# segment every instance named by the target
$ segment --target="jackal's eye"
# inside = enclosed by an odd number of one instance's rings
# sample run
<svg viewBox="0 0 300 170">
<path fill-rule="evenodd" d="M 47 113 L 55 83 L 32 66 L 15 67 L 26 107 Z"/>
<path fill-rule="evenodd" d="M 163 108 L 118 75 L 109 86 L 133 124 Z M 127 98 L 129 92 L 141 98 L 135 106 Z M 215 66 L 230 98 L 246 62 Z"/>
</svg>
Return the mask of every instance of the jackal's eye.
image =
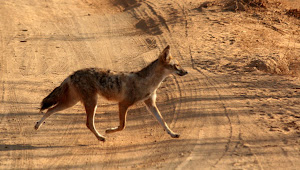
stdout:
<svg viewBox="0 0 300 170">
<path fill-rule="evenodd" d="M 177 71 L 179 69 L 179 65 L 178 64 L 174 64 L 173 66 Z"/>
</svg>

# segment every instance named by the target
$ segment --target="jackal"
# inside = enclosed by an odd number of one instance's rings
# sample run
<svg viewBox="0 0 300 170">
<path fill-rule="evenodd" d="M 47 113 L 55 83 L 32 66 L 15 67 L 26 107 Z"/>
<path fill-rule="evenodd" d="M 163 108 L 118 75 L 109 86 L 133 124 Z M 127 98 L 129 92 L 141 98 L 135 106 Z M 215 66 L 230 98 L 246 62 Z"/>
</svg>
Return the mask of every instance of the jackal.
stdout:
<svg viewBox="0 0 300 170">
<path fill-rule="evenodd" d="M 82 102 L 85 108 L 87 116 L 86 125 L 97 138 L 99 141 L 105 141 L 105 137 L 98 133 L 94 125 L 94 119 L 97 106 L 97 100 L 98 94 L 109 100 L 117 101 L 119 106 L 119 116 L 120 126 L 112 128 L 106 130 L 106 133 L 110 133 L 120 131 L 125 129 L 127 109 L 138 101 L 144 101 L 148 109 L 156 118 L 170 136 L 174 138 L 178 138 L 179 134 L 175 133 L 171 130 L 163 119 L 156 105 L 156 91 L 164 79 L 171 74 L 176 74 L 180 76 L 185 76 L 188 72 L 183 69 L 179 64 L 177 60 L 172 57 L 170 53 L 170 46 L 168 45 L 160 54 L 158 58 L 146 67 L 139 71 L 128 73 L 119 73 L 108 70 L 104 70 L 99 68 L 89 68 L 76 71 L 65 79 L 60 86 L 56 87 L 48 96 L 44 98 L 41 104 L 40 112 L 46 109 L 48 109 L 40 121 L 36 123 L 35 127 L 36 131 L 41 126 L 45 119 L 54 113 L 68 108 L 73 106 L 80 101 Z"/>
</svg>

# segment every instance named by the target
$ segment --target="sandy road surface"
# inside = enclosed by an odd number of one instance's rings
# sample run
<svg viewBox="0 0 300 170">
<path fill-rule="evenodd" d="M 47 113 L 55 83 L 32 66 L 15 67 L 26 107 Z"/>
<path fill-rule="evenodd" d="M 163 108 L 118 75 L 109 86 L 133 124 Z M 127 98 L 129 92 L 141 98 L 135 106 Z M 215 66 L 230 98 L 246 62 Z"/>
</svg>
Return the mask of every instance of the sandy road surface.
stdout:
<svg viewBox="0 0 300 170">
<path fill-rule="evenodd" d="M 174 0 L 161 1 L 157 0 L 144 1 L 126 0 L 76 0 L 72 1 L 60 0 L 43 1 L 37 0 L 7 0 L 0 2 L 0 137 L 0 169 L 71 169 L 100 168 L 175 169 L 294 169 L 300 168 L 299 133 L 299 107 L 300 87 L 298 78 L 269 75 L 259 72 L 243 72 L 242 68 L 247 62 L 252 53 L 243 49 L 241 44 L 245 41 L 247 31 L 270 29 L 263 26 L 257 26 L 251 29 L 254 24 L 250 18 L 247 26 L 240 22 L 245 15 L 228 12 L 221 12 L 216 9 L 198 9 L 201 2 Z M 99 142 L 86 127 L 84 110 L 81 104 L 51 116 L 38 132 L 33 129 L 35 122 L 41 118 L 37 109 L 41 100 L 68 75 L 78 69 L 88 67 L 101 67 L 124 71 L 138 70 L 152 61 L 167 44 L 171 45 L 172 52 L 189 72 L 187 77 L 168 77 L 158 91 L 158 106 L 172 130 L 181 134 L 180 139 L 171 139 L 141 103 L 135 106 L 129 111 L 127 128 L 122 132 L 106 135 L 107 139 L 105 143 Z M 96 126 L 100 133 L 105 135 L 104 129 L 118 125 L 117 105 L 100 99 L 96 117 Z M 279 41 L 287 39 L 293 46 L 295 51 L 299 52 L 299 41 L 286 33 Z M 259 48 L 255 54 L 259 54 L 268 51 Z M 271 30 L 267 30 L 277 36 L 280 33 Z"/>
</svg>

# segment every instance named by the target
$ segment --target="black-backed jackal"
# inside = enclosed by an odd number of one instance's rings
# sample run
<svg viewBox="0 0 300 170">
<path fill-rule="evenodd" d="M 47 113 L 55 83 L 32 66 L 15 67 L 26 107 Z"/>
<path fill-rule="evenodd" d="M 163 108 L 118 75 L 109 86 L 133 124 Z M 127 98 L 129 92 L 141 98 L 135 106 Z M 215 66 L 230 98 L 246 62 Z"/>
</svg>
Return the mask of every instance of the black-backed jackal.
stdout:
<svg viewBox="0 0 300 170">
<path fill-rule="evenodd" d="M 56 87 L 41 103 L 41 107 L 40 112 L 46 109 L 48 109 L 40 121 L 36 123 L 35 128 L 36 130 L 40 128 L 45 119 L 54 113 L 68 108 L 73 106 L 80 101 L 82 102 L 85 108 L 87 116 L 86 125 L 100 141 L 105 141 L 105 137 L 99 134 L 94 125 L 94 119 L 97 106 L 97 100 L 98 94 L 109 100 L 117 101 L 119 106 L 119 114 L 120 126 L 112 128 L 106 130 L 106 133 L 110 133 L 120 131 L 125 128 L 127 109 L 138 101 L 144 101 L 148 109 L 156 118 L 171 137 L 178 138 L 179 134 L 175 133 L 171 130 L 163 119 L 156 105 L 156 91 L 164 79 L 171 74 L 176 74 L 182 76 L 186 75 L 188 73 L 179 64 L 177 60 L 173 58 L 170 53 L 170 48 L 168 45 L 161 53 L 158 58 L 146 67 L 137 72 L 125 73 L 118 73 L 108 70 L 104 70 L 97 68 L 90 68 L 79 70 L 75 72 L 64 80 L 59 87 Z"/>
</svg>

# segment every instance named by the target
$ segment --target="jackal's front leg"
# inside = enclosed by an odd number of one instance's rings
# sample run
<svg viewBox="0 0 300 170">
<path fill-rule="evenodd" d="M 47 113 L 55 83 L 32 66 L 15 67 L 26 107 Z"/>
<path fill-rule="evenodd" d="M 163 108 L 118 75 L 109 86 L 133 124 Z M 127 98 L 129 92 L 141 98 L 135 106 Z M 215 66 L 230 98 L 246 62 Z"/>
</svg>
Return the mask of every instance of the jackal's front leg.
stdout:
<svg viewBox="0 0 300 170">
<path fill-rule="evenodd" d="M 167 124 L 162 117 L 159 110 L 158 109 L 155 102 L 156 98 L 156 94 L 153 95 L 153 96 L 146 100 L 144 102 L 149 110 L 156 118 L 163 127 L 171 137 L 175 138 L 179 138 L 180 135 L 176 133 L 175 133 L 169 128 Z"/>
<path fill-rule="evenodd" d="M 119 105 L 119 117 L 120 125 L 117 127 L 111 128 L 106 130 L 106 133 L 111 133 L 123 130 L 125 128 L 126 124 L 126 119 L 128 107 L 131 106 L 125 103 L 120 102 Z"/>
</svg>

